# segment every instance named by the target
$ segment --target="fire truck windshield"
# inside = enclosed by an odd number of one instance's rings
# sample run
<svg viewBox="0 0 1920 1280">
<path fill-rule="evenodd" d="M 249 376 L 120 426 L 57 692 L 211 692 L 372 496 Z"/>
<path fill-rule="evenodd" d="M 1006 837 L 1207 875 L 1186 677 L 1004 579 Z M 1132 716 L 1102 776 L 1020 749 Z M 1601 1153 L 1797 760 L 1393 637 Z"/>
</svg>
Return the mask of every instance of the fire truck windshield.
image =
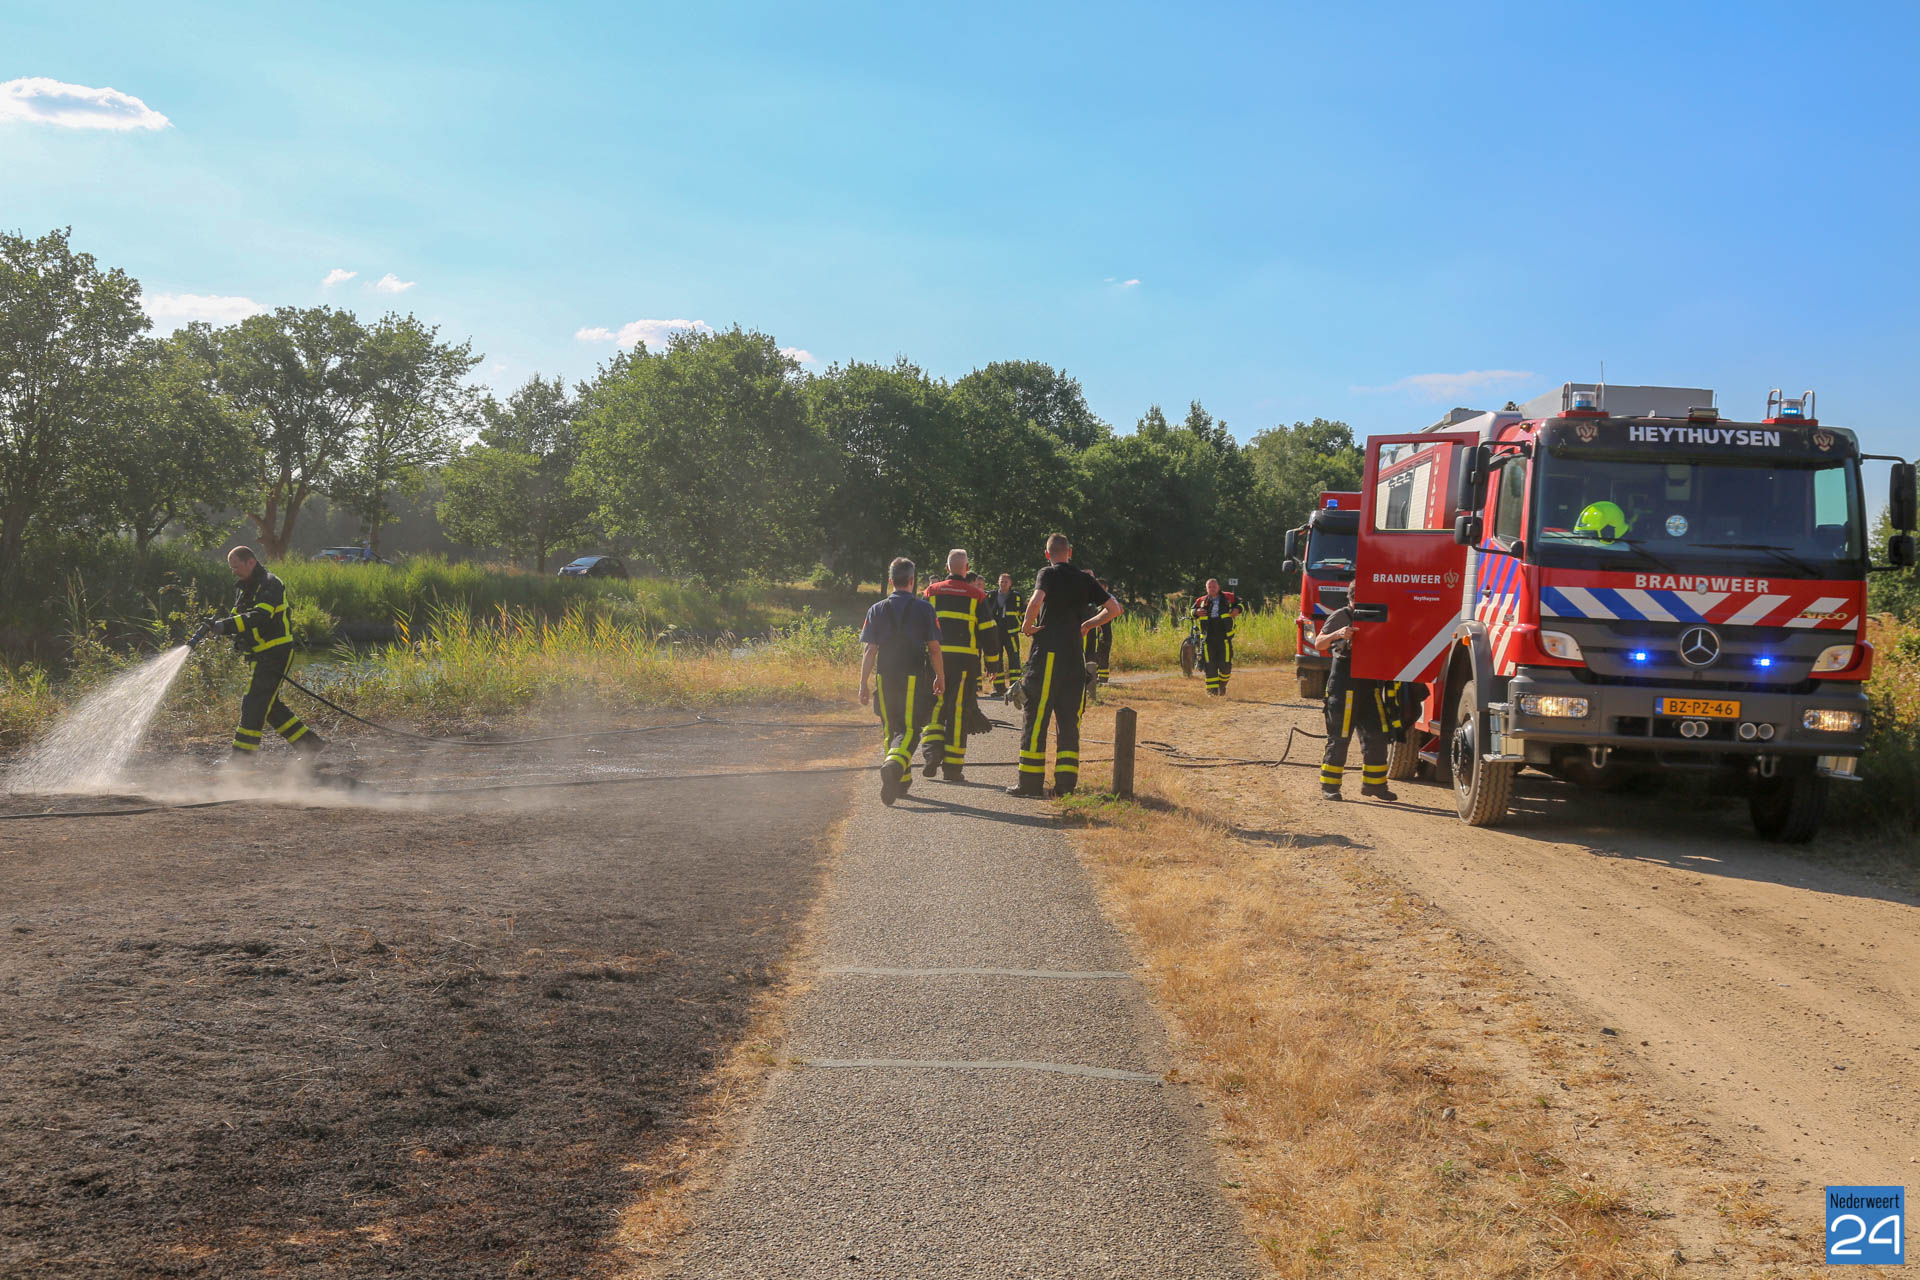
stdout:
<svg viewBox="0 0 1920 1280">
<path fill-rule="evenodd" d="M 1357 533 L 1333 531 L 1324 527 L 1317 527 L 1311 532 L 1304 572 L 1315 577 L 1349 580 L 1353 577 L 1357 545 Z"/>
<path fill-rule="evenodd" d="M 1626 460 L 1558 456 L 1544 450 L 1535 463 L 1538 470 L 1532 517 L 1532 542 L 1539 563 L 1585 569 L 1632 569 L 1652 565 L 1670 570 L 1750 571 L 1759 576 L 1856 579 L 1865 569 L 1865 528 L 1858 473 L 1852 459 L 1820 465 L 1746 464 L 1734 461 Z"/>
</svg>

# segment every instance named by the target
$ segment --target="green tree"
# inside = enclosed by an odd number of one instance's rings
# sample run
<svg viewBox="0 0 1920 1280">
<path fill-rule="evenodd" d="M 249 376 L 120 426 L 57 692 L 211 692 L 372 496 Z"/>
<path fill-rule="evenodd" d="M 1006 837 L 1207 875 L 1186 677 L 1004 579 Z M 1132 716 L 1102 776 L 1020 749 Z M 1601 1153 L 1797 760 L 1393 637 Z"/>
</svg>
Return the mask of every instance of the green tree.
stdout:
<svg viewBox="0 0 1920 1280">
<path fill-rule="evenodd" d="M 956 388 L 988 395 L 1001 395 L 1017 419 L 1029 422 L 1059 442 L 1067 451 L 1080 452 L 1112 436 L 1111 428 L 1088 409 L 1080 382 L 1040 361 L 998 361 L 976 370 L 960 380 Z"/>
<path fill-rule="evenodd" d="M 68 228 L 33 239 L 0 231 L 0 584 L 12 584 L 29 528 L 51 511 L 54 524 L 73 524 L 71 482 L 125 405 L 134 342 L 150 325 L 139 306 L 139 284 L 119 269 L 101 271 L 91 255 L 72 251 Z"/>
<path fill-rule="evenodd" d="M 591 501 L 572 487 L 571 476 L 581 452 L 577 419 L 581 407 L 558 377 L 548 380 L 536 374 L 501 403 L 489 395 L 480 405 L 482 428 L 478 440 L 442 469 L 445 496 L 439 507 L 440 518 L 453 538 L 473 545 L 503 548 L 514 557 L 530 557 L 543 574 L 555 548 L 576 544 L 592 534 Z"/>
<path fill-rule="evenodd" d="M 174 337 L 140 343 L 132 358 L 132 372 L 120 419 L 88 468 L 82 484 L 82 503 L 94 522 L 110 530 L 127 532 L 142 549 L 170 525 L 181 525 L 195 541 L 208 542 L 231 528 L 231 513 L 250 498 L 259 470 L 258 443 L 249 425 L 219 391 L 212 366 L 193 340 Z"/>
<path fill-rule="evenodd" d="M 322 306 L 304 309 L 283 307 L 216 331 L 202 325 L 192 326 L 192 341 L 202 345 L 215 366 L 221 390 L 255 427 L 260 446 L 261 470 L 247 517 L 256 529 L 263 554 L 271 558 L 285 555 L 306 499 L 334 483 L 338 469 L 348 460 L 378 388 L 368 350 L 368 332 L 351 313 Z"/>
<path fill-rule="evenodd" d="M 946 465 L 962 498 L 957 510 L 958 542 L 968 548 L 983 575 L 1010 571 L 1024 591 L 1043 561 L 1044 538 L 1053 531 L 1073 532 L 1084 501 L 1083 475 L 1075 456 L 1060 439 L 1027 416 L 1008 387 L 969 376 L 955 384 L 948 404 L 964 446 Z"/>
<path fill-rule="evenodd" d="M 1872 574 L 1868 579 L 1869 612 L 1892 614 L 1906 624 L 1920 621 L 1920 566 Z M 1888 512 L 1883 509 L 1876 523 L 1869 545 L 1870 557 L 1876 562 L 1884 561 L 1888 542 L 1895 533 Z"/>
<path fill-rule="evenodd" d="M 329 499 L 360 517 L 372 549 L 379 549 L 381 529 L 391 518 L 390 497 L 396 492 L 417 496 L 428 470 L 446 460 L 454 450 L 456 427 L 473 415 L 474 394 L 463 382 L 480 358 L 471 354 L 471 343 L 455 345 L 438 342 L 438 328 L 426 326 L 411 316 L 388 315 L 366 332 L 360 360 L 366 393 L 364 417 L 325 483 Z"/>
<path fill-rule="evenodd" d="M 905 553 L 928 563 L 928 557 L 944 555 L 959 534 L 961 509 L 972 499 L 963 465 L 969 446 L 949 405 L 949 389 L 903 358 L 890 367 L 860 363 L 834 367 L 807 383 L 807 406 L 812 419 L 833 451 L 839 470 L 826 495 L 823 561 L 831 571 L 855 581 L 880 581 L 891 558 Z"/>
<path fill-rule="evenodd" d="M 594 499 L 600 524 L 611 534 L 633 540 L 642 554 L 670 572 L 724 584 L 755 573 L 778 577 L 812 563 L 818 548 L 819 495 L 830 476 L 830 451 L 809 417 L 799 367 L 768 335 L 735 328 L 720 334 L 677 332 L 660 355 L 639 349 L 610 363 L 587 389 L 579 483 Z"/>
<path fill-rule="evenodd" d="M 1295 422 L 1291 427 L 1279 426 L 1257 433 L 1247 448 L 1269 517 L 1283 530 L 1300 526 L 1314 508 L 1318 494 L 1323 491 L 1357 491 L 1363 468 L 1363 452 L 1356 442 L 1351 428 L 1343 422 L 1317 418 L 1309 422 Z"/>
</svg>

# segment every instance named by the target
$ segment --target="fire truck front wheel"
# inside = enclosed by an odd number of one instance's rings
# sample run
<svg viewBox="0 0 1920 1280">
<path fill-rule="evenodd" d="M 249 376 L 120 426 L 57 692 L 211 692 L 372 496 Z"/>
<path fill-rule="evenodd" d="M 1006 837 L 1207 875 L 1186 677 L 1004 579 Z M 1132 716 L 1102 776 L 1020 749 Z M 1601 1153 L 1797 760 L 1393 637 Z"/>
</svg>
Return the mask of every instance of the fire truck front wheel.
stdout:
<svg viewBox="0 0 1920 1280">
<path fill-rule="evenodd" d="M 1483 759 L 1478 738 L 1479 704 L 1477 682 L 1468 679 L 1462 686 L 1458 696 L 1449 753 L 1458 815 L 1470 825 L 1482 827 L 1499 825 L 1507 816 L 1516 766 L 1510 762 L 1489 762 Z"/>
<path fill-rule="evenodd" d="M 1782 843 L 1806 843 L 1816 833 L 1822 820 L 1829 781 L 1809 772 L 1783 772 L 1771 778 L 1755 777 L 1749 801 L 1750 813 L 1757 834 L 1766 840 Z"/>
<path fill-rule="evenodd" d="M 1329 679 L 1329 672 L 1327 668 L 1321 667 L 1314 668 L 1300 667 L 1297 672 L 1300 699 L 1307 701 L 1318 702 L 1324 700 Z"/>
</svg>

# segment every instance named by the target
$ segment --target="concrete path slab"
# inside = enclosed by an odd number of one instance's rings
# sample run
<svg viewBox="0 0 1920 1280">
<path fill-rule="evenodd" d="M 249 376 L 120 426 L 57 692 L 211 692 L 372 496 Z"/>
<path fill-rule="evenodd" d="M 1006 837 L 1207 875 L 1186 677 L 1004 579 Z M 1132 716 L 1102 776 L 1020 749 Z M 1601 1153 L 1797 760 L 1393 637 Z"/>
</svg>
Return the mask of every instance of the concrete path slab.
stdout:
<svg viewBox="0 0 1920 1280">
<path fill-rule="evenodd" d="M 1242 1280 L 1255 1274 L 1251 1249 L 1219 1186 L 1196 1102 L 1183 1087 L 1162 1083 L 1168 1055 L 1165 1033 L 1048 805 L 1003 796 L 1011 769 L 977 769 L 963 786 L 916 778 L 912 794 L 890 810 L 879 805 L 876 785 L 862 788 L 830 899 L 818 974 L 795 1008 L 791 1052 L 806 1063 L 776 1076 L 743 1145 L 670 1273 L 685 1280 L 755 1280 L 872 1277 Z M 1015 737 L 1001 730 L 969 745 L 975 763 L 1011 760 Z"/>
</svg>

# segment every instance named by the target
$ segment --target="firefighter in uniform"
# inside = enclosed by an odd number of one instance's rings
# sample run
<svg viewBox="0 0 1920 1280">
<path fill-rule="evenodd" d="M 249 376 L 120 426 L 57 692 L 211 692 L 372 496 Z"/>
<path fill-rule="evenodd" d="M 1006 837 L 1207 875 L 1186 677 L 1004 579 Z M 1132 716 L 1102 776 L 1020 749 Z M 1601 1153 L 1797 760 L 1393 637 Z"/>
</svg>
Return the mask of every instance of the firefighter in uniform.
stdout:
<svg viewBox="0 0 1920 1280">
<path fill-rule="evenodd" d="M 1325 704 L 1326 742 L 1321 773 L 1322 797 L 1331 800 L 1341 799 L 1341 784 L 1351 736 L 1357 730 L 1362 738 L 1362 796 L 1390 802 L 1398 798 L 1387 786 L 1389 734 L 1402 731 L 1400 689 L 1394 682 L 1352 677 L 1350 670 L 1354 620 L 1350 606 L 1343 606 L 1327 617 L 1312 642 L 1317 651 L 1333 653 Z"/>
<path fill-rule="evenodd" d="M 1122 613 L 1122 607 L 1091 574 L 1071 566 L 1072 547 L 1066 536 L 1055 532 L 1047 541 L 1048 565 L 1040 571 L 1023 617 L 1022 632 L 1033 639 L 1019 690 L 1024 698 L 1024 723 L 1020 745 L 1018 779 L 1008 794 L 1038 798 L 1044 794 L 1047 725 L 1050 716 L 1056 723 L 1055 793 L 1066 796 L 1077 788 L 1079 753 L 1079 722 L 1088 678 L 1085 666 L 1085 638 L 1088 632 Z"/>
<path fill-rule="evenodd" d="M 1095 680 L 1098 686 L 1106 686 L 1109 682 L 1110 671 L 1109 667 L 1113 640 L 1111 619 L 1101 624 L 1087 634 L 1085 654 L 1086 660 L 1095 667 Z M 1103 578 L 1095 578 L 1100 587 L 1111 592 L 1109 582 Z"/>
<path fill-rule="evenodd" d="M 209 633 L 232 637 L 236 649 L 253 667 L 248 687 L 242 698 L 239 722 L 232 743 L 232 759 L 236 764 L 257 761 L 265 726 L 270 726 L 294 748 L 309 755 L 319 754 L 323 741 L 278 698 L 278 691 L 294 652 L 285 585 L 260 562 L 251 548 L 239 545 L 228 552 L 228 564 L 239 580 L 233 612 L 204 624 L 190 643 L 197 643 Z"/>
<path fill-rule="evenodd" d="M 944 688 L 939 630 L 932 605 L 914 594 L 917 570 L 911 559 L 897 558 L 888 566 L 892 594 L 869 609 L 862 632 L 863 651 L 858 694 L 863 706 L 872 700 L 883 727 L 883 758 L 880 768 L 882 802 L 890 806 L 910 787 L 912 755 L 918 737 L 926 725 L 934 700 Z M 872 683 L 877 667 L 878 685 Z"/>
<path fill-rule="evenodd" d="M 1206 585 L 1205 593 L 1196 599 L 1190 615 L 1199 622 L 1203 641 L 1200 665 L 1204 673 L 1208 695 L 1224 697 L 1232 670 L 1236 616 L 1242 608 L 1234 592 L 1223 590 L 1218 578 L 1209 578 Z"/>
<path fill-rule="evenodd" d="M 998 579 L 997 590 L 990 596 L 998 614 L 1004 645 L 1004 662 L 997 676 L 994 692 L 1004 694 L 1009 686 L 1018 681 L 1021 667 L 1020 627 L 1024 616 L 1025 602 L 1014 588 L 1012 576 L 1003 572 Z"/>
<path fill-rule="evenodd" d="M 1000 628 L 986 592 L 968 571 L 969 555 L 961 548 L 947 554 L 948 577 L 931 583 L 924 594 L 933 607 L 939 628 L 944 687 L 922 739 L 925 775 L 930 778 L 943 771 L 946 781 L 963 781 L 969 714 L 978 715 L 975 704 L 982 675 L 989 664 L 997 669 L 1001 656 Z"/>
</svg>

